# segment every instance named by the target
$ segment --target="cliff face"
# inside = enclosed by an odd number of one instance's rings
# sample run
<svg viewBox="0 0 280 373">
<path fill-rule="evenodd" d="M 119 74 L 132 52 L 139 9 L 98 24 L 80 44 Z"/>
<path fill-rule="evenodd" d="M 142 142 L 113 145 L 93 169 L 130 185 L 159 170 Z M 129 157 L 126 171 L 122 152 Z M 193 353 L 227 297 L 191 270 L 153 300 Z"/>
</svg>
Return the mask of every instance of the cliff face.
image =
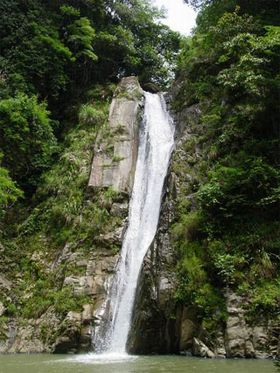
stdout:
<svg viewBox="0 0 280 373">
<path fill-rule="evenodd" d="M 143 92 L 136 78 L 132 77 L 122 79 L 120 83 L 110 106 L 109 119 L 109 127 L 104 131 L 100 133 L 97 139 L 94 150 L 94 155 L 89 182 L 89 187 L 96 188 L 111 187 L 118 192 L 130 192 L 133 186 L 134 174 L 137 157 L 138 143 L 138 129 L 140 109 L 142 102 L 142 98 Z"/>
<path fill-rule="evenodd" d="M 195 211 L 196 205 L 190 186 L 196 182 L 197 175 L 196 168 L 201 160 L 202 149 L 197 144 L 197 140 L 203 130 L 198 124 L 200 111 L 197 105 L 177 111 L 174 115 L 177 132 L 177 142 L 171 161 L 169 175 L 166 182 L 165 192 L 158 231 L 153 243 L 144 261 L 140 278 L 128 346 L 129 351 L 136 354 L 159 353 L 180 353 L 211 358 L 216 357 L 263 358 L 279 356 L 280 348 L 280 330 L 278 322 L 268 316 L 257 322 L 250 319 L 248 310 L 250 301 L 247 297 L 241 296 L 232 288 L 217 284 L 222 295 L 222 305 L 215 312 L 222 312 L 226 315 L 223 320 L 216 321 L 213 313 L 213 324 L 210 332 L 205 323 L 198 305 L 192 302 L 182 301 L 180 297 L 179 271 L 180 253 L 173 236 L 174 226 L 178 217 L 179 210 L 184 208 L 187 203 Z"/>
<path fill-rule="evenodd" d="M 94 144 L 93 159 L 87 191 L 83 193 L 84 205 L 92 205 L 91 209 L 98 209 L 96 221 L 82 213 L 77 219 L 87 219 L 88 226 L 96 224 L 97 234 L 93 235 L 88 248 L 82 238 L 77 242 L 69 241 L 62 247 L 58 247 L 50 253 L 46 245 L 49 237 L 42 239 L 39 247 L 35 246 L 35 238 L 31 235 L 31 243 L 36 247 L 28 252 L 26 260 L 32 272 L 31 287 L 25 283 L 26 269 L 22 269 L 11 278 L 0 276 L 0 352 L 50 352 L 61 353 L 92 350 L 92 334 L 99 320 L 99 316 L 107 293 L 109 280 L 114 272 L 126 225 L 128 210 L 129 195 L 132 187 L 138 146 L 138 131 L 143 101 L 143 93 L 136 78 L 130 77 L 122 80 L 116 90 L 110 107 L 109 122 L 100 128 Z M 44 293 L 46 302 L 50 296 L 50 306 L 42 304 L 38 317 L 30 316 L 38 306 L 36 302 L 44 302 Z M 12 299 L 19 304 L 19 313 L 12 316 L 8 306 Z M 86 150 L 84 163 L 80 158 L 84 173 L 89 171 L 90 152 Z M 22 303 L 28 305 L 29 315 L 26 314 L 27 305 L 21 312 Z M 39 295 L 35 289 L 40 285 Z M 91 136 L 83 131 L 82 136 Z M 75 160 L 76 153 L 70 156 Z M 50 287 L 47 292 L 44 286 Z"/>
<path fill-rule="evenodd" d="M 22 267 L 4 274 L 4 269 L 13 265 L 14 257 L 4 247 L 0 246 L 1 257 L 0 294 L 0 352 L 67 352 L 90 351 L 92 347 L 92 336 L 102 314 L 102 306 L 108 291 L 108 285 L 114 272 L 127 222 L 129 197 L 132 188 L 138 144 L 138 128 L 141 117 L 143 94 L 136 77 L 124 78 L 117 89 L 110 108 L 109 121 L 90 140 L 91 151 L 85 150 L 77 172 L 90 177 L 86 191 L 83 195 L 83 206 L 88 206 L 90 211 L 96 211 L 93 216 L 83 212 L 74 216 L 80 222 L 85 221 L 92 229 L 89 243 L 82 238 L 69 240 L 64 244 L 54 248 L 47 243 L 52 240 L 42 232 L 30 236 L 25 245 L 29 246 Z M 209 330 L 209 315 L 206 324 L 201 305 L 182 299 L 182 293 L 188 285 L 183 288 L 180 273 L 181 254 L 175 238 L 174 227 L 187 205 L 194 212 L 197 208 L 192 186 L 200 182 L 198 168 L 202 161 L 203 150 L 198 140 L 203 131 L 203 126 L 198 125 L 200 113 L 199 107 L 195 105 L 184 109 L 178 108 L 174 114 L 176 129 L 176 144 L 165 185 L 160 220 L 157 233 L 144 261 L 139 281 L 128 344 L 128 350 L 135 354 L 168 353 L 180 353 L 206 357 L 275 357 L 279 353 L 280 345 L 279 341 L 280 329 L 277 321 L 268 316 L 254 322 L 248 311 L 250 299 L 237 293 L 235 288 L 215 281 L 221 295 L 214 313 L 210 313 L 211 329 Z M 36 225 L 43 210 L 38 207 L 39 214 L 35 215 Z M 17 301 L 18 313 L 9 305 Z M 65 154 L 71 161 L 76 159 L 74 155 Z M 91 135 L 87 132 L 83 132 L 82 137 Z M 51 200 L 49 210 L 56 202 Z M 40 312 L 34 313 L 40 303 Z M 172 91 L 170 102 L 176 93 Z M 185 234 L 196 234 L 194 230 Z M 93 162 L 89 161 L 93 152 Z M 178 83 L 173 89 L 180 88 Z M 198 265 L 193 271 L 199 271 Z M 202 284 L 197 284 L 198 290 Z M 60 190 L 55 192 L 59 196 Z"/>
</svg>

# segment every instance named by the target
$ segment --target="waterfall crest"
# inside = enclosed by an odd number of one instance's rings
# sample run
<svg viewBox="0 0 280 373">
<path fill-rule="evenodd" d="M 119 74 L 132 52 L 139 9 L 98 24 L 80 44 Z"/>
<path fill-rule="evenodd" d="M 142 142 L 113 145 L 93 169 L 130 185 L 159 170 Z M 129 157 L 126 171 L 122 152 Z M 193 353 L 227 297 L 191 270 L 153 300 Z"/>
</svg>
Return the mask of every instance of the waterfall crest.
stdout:
<svg viewBox="0 0 280 373">
<path fill-rule="evenodd" d="M 101 352 L 123 354 L 126 348 L 138 278 L 145 255 L 155 236 L 159 218 L 162 193 L 164 183 L 174 142 L 174 129 L 172 121 L 167 111 L 164 99 L 162 94 L 153 94 L 145 92 L 145 103 L 144 116 L 140 130 L 138 157 L 136 166 L 134 184 L 129 209 L 129 221 L 122 247 L 121 254 L 116 273 L 112 283 L 107 302 L 107 322 L 100 326 L 95 338 L 96 351 Z"/>
</svg>

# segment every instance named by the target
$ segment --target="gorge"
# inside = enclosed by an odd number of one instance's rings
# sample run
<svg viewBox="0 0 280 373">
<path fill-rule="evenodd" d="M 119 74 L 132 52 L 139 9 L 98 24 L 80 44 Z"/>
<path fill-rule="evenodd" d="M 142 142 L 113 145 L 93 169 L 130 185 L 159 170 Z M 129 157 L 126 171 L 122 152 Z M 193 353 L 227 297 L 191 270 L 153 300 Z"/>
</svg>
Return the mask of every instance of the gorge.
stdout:
<svg viewBox="0 0 280 373">
<path fill-rule="evenodd" d="M 190 175 L 177 166 L 181 163 L 188 165 L 190 154 L 199 162 L 200 150 L 196 145 L 192 153 L 184 154 L 183 148 L 197 137 L 197 123 L 200 114 L 197 105 L 175 115 L 175 133 L 162 96 L 158 94 L 144 93 L 135 77 L 127 77 L 120 82 L 110 107 L 109 122 L 95 139 L 95 150 L 88 187 L 90 193 L 100 198 L 107 191 L 110 200 L 99 201 L 102 205 L 106 203 L 111 212 L 111 220 L 105 232 L 95 237 L 96 250 L 88 252 L 66 245 L 54 262 L 48 262 L 38 253 L 32 255 L 32 261 L 54 274 L 63 267 L 79 269 L 63 277 L 63 288 L 71 288 L 75 297 L 83 297 L 82 312 L 70 310 L 58 317 L 57 311 L 51 307 L 37 319 L 31 319 L 26 326 L 20 318 L 10 320 L 5 331 L 7 338 L 1 345 L 1 352 L 34 352 L 53 351 L 57 353 L 85 351 L 92 351 L 92 341 L 96 352 L 124 354 L 126 350 L 135 354 L 148 354 L 191 353 L 196 356 L 209 357 L 271 357 L 277 355 L 279 326 L 271 320 L 252 326 L 248 325 L 242 304 L 247 300 L 232 291 L 224 289 L 225 308 L 228 315 L 226 324 L 218 320 L 215 325 L 215 333 L 211 338 L 204 328 L 195 306 L 174 302 L 178 289 L 177 262 L 178 254 L 173 245 L 172 228 L 176 219 L 176 205 L 182 196 L 192 200 L 192 195 L 185 195 L 190 181 Z M 108 152 L 108 130 L 114 137 L 114 147 Z M 176 139 L 174 153 L 167 173 L 174 134 Z M 106 248 L 122 246 L 121 255 Z M 168 103 L 176 92 L 170 92 Z M 128 205 L 130 193 L 131 197 L 129 210 Z"/>
<path fill-rule="evenodd" d="M 73 364 L 69 369 L 87 371 L 93 363 L 96 369 L 155 370 L 172 371 L 172 364 L 181 369 L 199 369 L 208 373 L 214 370 L 265 372 L 271 370 L 280 353 L 280 251 L 279 84 L 280 25 L 278 0 L 184 0 L 198 10 L 197 25 L 190 36 L 179 35 L 161 22 L 163 15 L 149 0 L 66 0 L 46 2 L 39 0 L 2 0 L 1 6 L 0 104 L 0 373 L 34 362 L 37 370 L 50 371 Z M 109 366 L 114 357 L 120 360 Z"/>
</svg>

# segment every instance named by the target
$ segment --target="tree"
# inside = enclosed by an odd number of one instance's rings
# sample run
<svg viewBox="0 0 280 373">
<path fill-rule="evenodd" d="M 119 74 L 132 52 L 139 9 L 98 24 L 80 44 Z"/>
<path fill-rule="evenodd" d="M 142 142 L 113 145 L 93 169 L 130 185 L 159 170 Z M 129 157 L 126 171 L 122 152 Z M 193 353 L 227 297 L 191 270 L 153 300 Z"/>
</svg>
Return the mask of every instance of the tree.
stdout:
<svg viewBox="0 0 280 373">
<path fill-rule="evenodd" d="M 279 218 L 280 192 L 279 152 L 280 146 L 279 77 L 280 27 L 275 25 L 275 17 L 271 17 L 271 9 L 260 0 L 259 5 L 254 1 L 205 1 L 198 16 L 198 25 L 193 36 L 185 39 L 179 59 L 177 76 L 180 83 L 174 105 L 177 110 L 194 104 L 200 108 L 199 125 L 189 123 L 194 139 L 195 153 L 201 149 L 193 171 L 186 160 L 186 173 L 194 174 L 195 180 L 189 187 L 194 203 L 190 204 L 180 202 L 176 228 L 185 235 L 185 241 L 178 235 L 175 244 L 182 253 L 179 280 L 188 297 L 195 295 L 192 301 L 197 304 L 201 300 L 199 294 L 191 293 L 194 281 L 190 281 L 189 274 L 184 272 L 184 261 L 192 265 L 191 255 L 198 257 L 197 261 L 206 274 L 201 284 L 201 288 L 209 283 L 217 288 L 223 289 L 225 285 L 244 294 L 251 301 L 246 312 L 252 322 L 261 317 L 266 320 L 277 316 L 279 312 L 279 254 L 280 224 Z M 205 308 L 212 302 L 204 296 Z M 182 161 L 180 172 L 185 171 Z M 193 216 L 199 216 L 194 220 L 188 218 Z M 260 3 L 265 6 L 260 10 Z"/>
<path fill-rule="evenodd" d="M 52 125 L 45 103 L 39 103 L 36 96 L 29 97 L 22 92 L 13 97 L 6 99 L 0 101 L 0 148 L 3 153 L 3 166 L 9 169 L 11 175 L 14 180 L 18 181 L 20 185 L 25 186 L 28 184 L 34 187 L 40 173 L 50 165 L 51 158 L 56 146 L 56 141 L 53 132 Z"/>
<path fill-rule="evenodd" d="M 11 206 L 12 204 L 16 202 L 19 197 L 23 197 L 23 193 L 16 185 L 9 175 L 9 174 L 8 170 L 0 166 L 0 223 L 3 218 L 5 213 L 5 210 Z M 1 153 L 0 155 L 0 159 L 1 159 L 3 155 Z"/>
</svg>

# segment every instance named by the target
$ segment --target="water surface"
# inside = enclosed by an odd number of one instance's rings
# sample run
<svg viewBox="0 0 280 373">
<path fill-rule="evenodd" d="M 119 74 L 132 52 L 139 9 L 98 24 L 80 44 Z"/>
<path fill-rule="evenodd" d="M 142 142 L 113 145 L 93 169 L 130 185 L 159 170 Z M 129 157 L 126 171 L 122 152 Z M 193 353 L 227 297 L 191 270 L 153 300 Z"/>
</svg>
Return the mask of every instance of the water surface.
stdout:
<svg viewBox="0 0 280 373">
<path fill-rule="evenodd" d="M 200 359 L 176 356 L 155 356 L 139 357 L 131 356 L 127 358 L 122 358 L 117 356 L 96 358 L 94 355 L 77 355 L 73 356 L 65 355 L 50 355 L 46 354 L 26 355 L 17 355 L 0 355 L 0 373 L 179 373 L 183 372 L 190 373 L 276 373 L 277 371 L 272 361 L 262 360 L 246 360 L 242 359 L 230 360 L 218 360 Z"/>
</svg>

